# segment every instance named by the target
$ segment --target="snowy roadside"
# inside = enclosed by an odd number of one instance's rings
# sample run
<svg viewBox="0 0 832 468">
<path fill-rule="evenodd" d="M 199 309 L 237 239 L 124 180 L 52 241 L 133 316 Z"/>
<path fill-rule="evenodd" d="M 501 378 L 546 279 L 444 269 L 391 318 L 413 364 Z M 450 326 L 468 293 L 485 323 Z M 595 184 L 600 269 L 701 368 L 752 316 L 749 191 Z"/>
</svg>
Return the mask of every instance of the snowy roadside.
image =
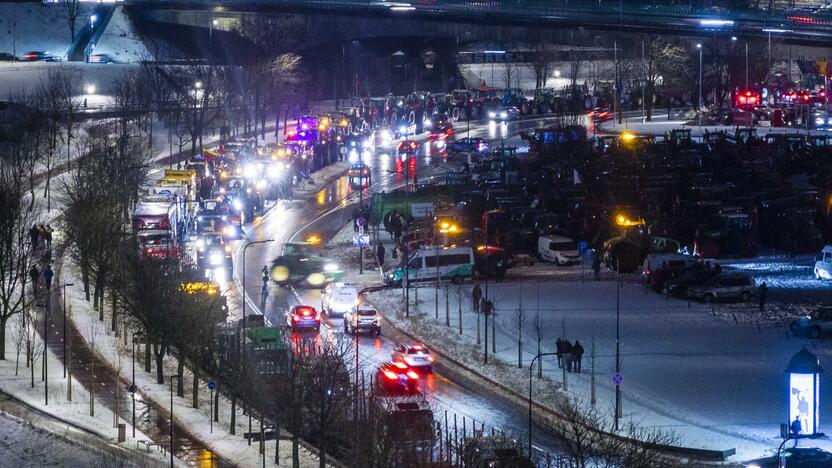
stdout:
<svg viewBox="0 0 832 468">
<path fill-rule="evenodd" d="M 242 408 L 238 407 L 236 414 L 236 435 L 230 435 L 230 403 L 223 399 L 219 409 L 219 419 L 211 428 L 210 417 L 211 393 L 204 381 L 199 386 L 199 409 L 192 408 L 191 402 L 193 375 L 186 369 L 184 379 L 186 383 L 185 397 L 174 397 L 174 419 L 194 437 L 223 459 L 237 466 L 256 466 L 263 462 L 258 443 L 254 442 L 250 445 L 242 436 L 248 429 L 248 417 L 243 414 Z M 98 321 L 98 314 L 92 308 L 92 303 L 86 302 L 80 288 L 67 289 L 67 300 L 73 310 L 73 322 L 88 343 L 95 342 L 97 353 L 111 366 L 118 369 L 119 361 L 126 362 L 130 359 L 128 337 L 133 330 L 122 331 L 117 335 L 111 331 L 109 325 L 111 318 L 105 318 L 104 322 Z M 160 411 L 167 414 L 170 403 L 170 376 L 176 374 L 177 364 L 174 356 L 166 355 L 164 362 L 166 384 L 157 384 L 154 373 L 136 372 L 136 384 L 142 397 L 153 401 Z M 279 440 L 280 465 L 292 465 L 291 440 Z M 62 272 L 67 281 L 82 285 L 80 275 L 75 267 L 67 263 L 63 267 Z M 301 446 L 301 466 L 319 466 L 317 457 Z M 275 447 L 274 442 L 267 442 L 265 452 L 266 464 L 274 467 Z M 143 349 L 137 348 L 137 362 L 143 362 Z"/>
<path fill-rule="evenodd" d="M 323 189 L 326 185 L 344 175 L 349 167 L 349 162 L 341 161 L 326 166 L 311 174 L 310 175 L 312 182 L 301 185 L 296 185 L 292 187 L 291 191 L 293 198 L 300 199 L 305 199 L 315 194 Z"/>
</svg>

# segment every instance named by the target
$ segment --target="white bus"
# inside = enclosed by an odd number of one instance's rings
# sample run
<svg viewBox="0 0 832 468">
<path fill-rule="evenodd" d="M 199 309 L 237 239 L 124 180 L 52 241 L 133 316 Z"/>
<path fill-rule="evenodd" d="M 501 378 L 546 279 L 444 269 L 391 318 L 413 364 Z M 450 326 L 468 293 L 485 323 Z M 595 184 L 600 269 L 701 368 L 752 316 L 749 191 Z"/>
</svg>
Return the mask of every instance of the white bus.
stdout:
<svg viewBox="0 0 832 468">
<path fill-rule="evenodd" d="M 440 279 L 449 279 L 456 283 L 472 276 L 474 265 L 474 253 L 470 247 L 434 247 L 426 246 L 415 251 L 405 263 L 398 265 L 385 274 L 384 281 L 386 285 L 401 285 L 404 277 L 404 272 L 408 271 L 408 281 L 413 282 L 431 280 L 435 280 L 438 274 Z"/>
</svg>

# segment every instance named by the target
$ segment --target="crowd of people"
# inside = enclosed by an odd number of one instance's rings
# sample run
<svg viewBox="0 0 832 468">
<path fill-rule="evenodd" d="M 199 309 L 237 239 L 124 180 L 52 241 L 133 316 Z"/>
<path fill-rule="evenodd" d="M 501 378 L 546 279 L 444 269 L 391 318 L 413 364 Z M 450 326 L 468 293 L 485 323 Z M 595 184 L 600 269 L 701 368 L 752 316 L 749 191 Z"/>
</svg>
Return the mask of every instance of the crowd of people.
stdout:
<svg viewBox="0 0 832 468">
<path fill-rule="evenodd" d="M 37 252 L 41 252 L 41 270 L 38 269 L 38 264 L 33 261 L 28 273 L 32 284 L 32 290 L 36 295 L 41 284 L 45 286 L 46 290 L 51 290 L 51 286 L 54 275 L 51 258 L 53 229 L 50 225 L 38 224 L 31 227 L 29 231 L 30 240 L 33 253 Z"/>
</svg>

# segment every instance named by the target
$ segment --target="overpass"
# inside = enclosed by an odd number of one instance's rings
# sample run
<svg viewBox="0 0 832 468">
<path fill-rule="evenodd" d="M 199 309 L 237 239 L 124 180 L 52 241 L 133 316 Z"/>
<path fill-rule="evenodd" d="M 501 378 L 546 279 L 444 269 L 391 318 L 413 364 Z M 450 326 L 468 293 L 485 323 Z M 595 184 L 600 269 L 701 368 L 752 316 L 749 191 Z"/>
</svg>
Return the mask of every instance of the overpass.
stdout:
<svg viewBox="0 0 832 468">
<path fill-rule="evenodd" d="M 125 4 L 134 6 L 147 17 L 159 21 L 173 22 L 197 15 L 228 16 L 298 13 L 313 16 L 332 16 L 365 18 L 373 20 L 388 19 L 400 25 L 408 23 L 429 24 L 464 24 L 524 30 L 535 29 L 559 29 L 580 27 L 591 30 L 670 34 L 709 37 L 718 34 L 746 39 L 770 38 L 796 44 L 828 46 L 832 37 L 832 15 L 797 14 L 776 10 L 754 10 L 732 11 L 717 8 L 701 9 L 685 6 L 640 5 L 606 0 L 592 1 L 502 0 L 224 0 L 126 0 Z M 355 35 L 356 31 L 329 30 L 336 36 Z M 434 31 L 423 31 L 424 36 Z"/>
</svg>

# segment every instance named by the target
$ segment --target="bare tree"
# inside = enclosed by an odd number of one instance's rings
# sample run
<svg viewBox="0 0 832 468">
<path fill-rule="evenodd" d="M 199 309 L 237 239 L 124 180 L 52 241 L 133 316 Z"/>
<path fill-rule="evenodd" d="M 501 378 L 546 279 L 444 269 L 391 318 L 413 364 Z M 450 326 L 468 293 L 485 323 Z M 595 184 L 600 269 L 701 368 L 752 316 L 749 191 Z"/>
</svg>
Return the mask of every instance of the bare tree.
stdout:
<svg viewBox="0 0 832 468">
<path fill-rule="evenodd" d="M 31 388 L 34 388 L 35 384 L 35 363 L 39 361 L 45 351 L 43 341 L 40 337 L 36 328 L 33 323 L 33 317 L 30 316 L 26 323 L 26 340 L 28 344 L 28 353 L 30 361 L 29 363 L 31 380 Z"/>
<path fill-rule="evenodd" d="M 534 320 L 533 325 L 535 331 L 535 335 L 537 348 L 537 355 L 540 355 L 542 351 L 541 347 L 542 341 L 544 334 L 544 329 L 543 324 L 540 319 L 540 301 L 539 286 L 538 284 L 537 299 L 537 306 Z M 537 377 L 542 379 L 542 359 L 538 359 Z"/>
<path fill-rule="evenodd" d="M 525 310 L 524 310 L 522 301 L 523 295 L 522 284 L 518 296 L 519 300 L 518 307 L 515 313 L 515 317 L 517 320 L 517 326 L 518 364 L 518 368 L 523 368 L 523 359 L 522 355 L 523 351 L 522 347 L 523 345 L 523 329 L 527 319 Z"/>
<path fill-rule="evenodd" d="M 506 57 L 506 61 L 504 62 L 503 77 L 505 84 L 504 88 L 508 89 L 512 88 L 513 83 L 518 80 L 519 76 L 519 69 L 516 63 L 514 62 L 513 57 Z"/>
<path fill-rule="evenodd" d="M 536 44 L 534 50 L 532 66 L 535 77 L 535 89 L 545 87 L 548 81 L 552 76 L 554 68 L 555 54 L 546 44 Z"/>
<path fill-rule="evenodd" d="M 19 372 L 19 361 L 20 355 L 27 341 L 27 332 L 25 314 L 17 314 L 17 318 L 13 324 L 13 337 L 16 353 L 15 376 L 18 376 Z M 28 356 L 26 364 L 28 367 Z"/>
<path fill-rule="evenodd" d="M 81 6 L 80 4 L 80 0 L 60 0 L 60 3 L 67 21 L 68 26 L 70 33 L 71 42 L 75 42 L 76 25 L 76 21 L 80 13 Z"/>
</svg>

